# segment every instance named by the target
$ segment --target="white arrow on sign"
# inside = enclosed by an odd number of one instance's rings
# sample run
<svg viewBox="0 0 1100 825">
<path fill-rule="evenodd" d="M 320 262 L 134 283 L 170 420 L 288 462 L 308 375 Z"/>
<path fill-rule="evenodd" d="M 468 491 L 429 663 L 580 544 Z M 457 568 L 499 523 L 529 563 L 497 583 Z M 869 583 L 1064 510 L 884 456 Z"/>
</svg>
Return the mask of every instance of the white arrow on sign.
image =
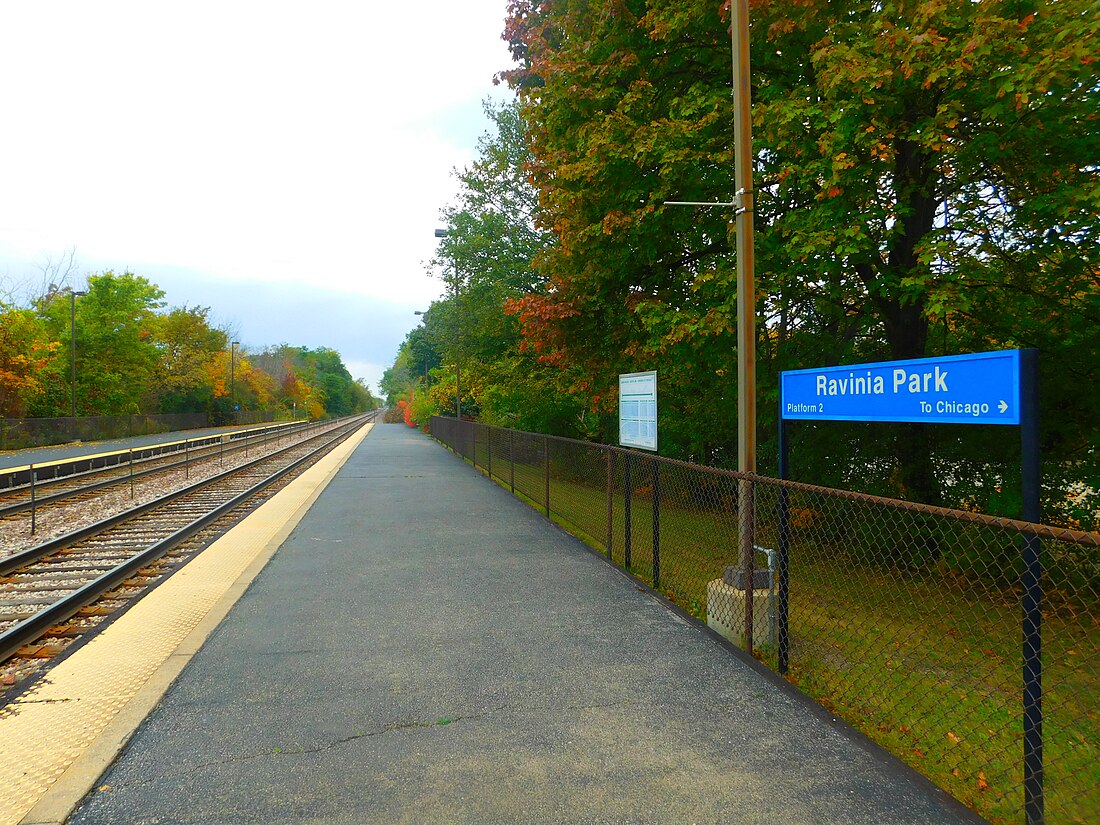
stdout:
<svg viewBox="0 0 1100 825">
<path fill-rule="evenodd" d="M 1003 399 L 999 403 L 998 409 L 1001 414 L 1005 413 L 1009 405 Z"/>
</svg>

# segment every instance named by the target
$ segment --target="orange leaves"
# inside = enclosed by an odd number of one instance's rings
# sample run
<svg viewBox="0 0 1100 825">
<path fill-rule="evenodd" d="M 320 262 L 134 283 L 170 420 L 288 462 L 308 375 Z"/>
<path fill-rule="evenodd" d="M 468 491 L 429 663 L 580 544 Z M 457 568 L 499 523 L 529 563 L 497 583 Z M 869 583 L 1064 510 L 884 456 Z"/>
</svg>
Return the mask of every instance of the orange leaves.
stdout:
<svg viewBox="0 0 1100 825">
<path fill-rule="evenodd" d="M 576 310 L 567 304 L 554 301 L 551 295 L 541 295 L 529 294 L 517 299 L 506 299 L 504 306 L 507 314 L 520 316 L 521 323 L 525 324 L 542 321 L 544 322 L 564 319 L 579 314 Z"/>
<path fill-rule="evenodd" d="M 893 157 L 894 153 L 893 147 L 884 142 L 876 142 L 870 149 L 870 153 L 873 158 L 880 161 L 888 161 Z"/>
<path fill-rule="evenodd" d="M 601 223 L 602 230 L 605 235 L 610 235 L 616 232 L 631 226 L 634 222 L 633 218 L 620 210 L 613 210 L 606 215 Z"/>
<path fill-rule="evenodd" d="M 772 23 L 769 27 L 767 37 L 770 40 L 783 35 L 789 34 L 795 30 L 795 21 L 788 19 L 782 19 Z"/>
</svg>

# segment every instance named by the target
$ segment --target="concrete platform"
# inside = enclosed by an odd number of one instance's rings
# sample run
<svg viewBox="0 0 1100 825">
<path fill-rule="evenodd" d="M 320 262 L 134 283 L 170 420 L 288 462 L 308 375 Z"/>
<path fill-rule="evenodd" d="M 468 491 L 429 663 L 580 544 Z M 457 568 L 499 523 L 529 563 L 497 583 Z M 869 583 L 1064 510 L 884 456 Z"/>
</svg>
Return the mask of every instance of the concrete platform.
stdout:
<svg viewBox="0 0 1100 825">
<path fill-rule="evenodd" d="M 73 805 L 70 823 L 171 822 L 175 823 L 584 822 L 954 823 L 978 820 L 904 766 L 741 657 L 713 632 L 679 617 L 644 589 L 440 446 L 404 426 L 378 426 L 352 454 L 200 650 L 195 638 L 183 645 L 186 667 L 130 738 L 120 724 L 107 731 L 97 759 L 84 757 L 21 822 L 62 822 Z M 136 721 L 144 709 L 124 706 L 118 715 Z M 120 757 L 108 768 L 109 754 L 125 741 Z"/>
</svg>

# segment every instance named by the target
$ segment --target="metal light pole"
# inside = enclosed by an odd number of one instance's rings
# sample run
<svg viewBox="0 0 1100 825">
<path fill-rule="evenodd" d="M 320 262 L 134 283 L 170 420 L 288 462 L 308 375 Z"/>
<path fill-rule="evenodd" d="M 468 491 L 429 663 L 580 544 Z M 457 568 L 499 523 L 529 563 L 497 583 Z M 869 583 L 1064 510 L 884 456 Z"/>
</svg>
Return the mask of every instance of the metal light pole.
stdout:
<svg viewBox="0 0 1100 825">
<path fill-rule="evenodd" d="M 461 420 L 460 366 L 457 357 L 458 354 L 456 350 L 456 420 Z M 454 276 L 453 291 L 453 295 L 456 305 L 456 312 L 458 307 L 458 274 L 457 261 L 455 258 L 452 262 Z M 438 228 L 433 231 L 436 238 L 445 238 L 450 234 L 449 230 Z"/>
<path fill-rule="evenodd" d="M 76 346 L 75 323 L 75 300 L 77 296 L 82 296 L 88 294 L 84 291 L 78 291 L 70 289 L 69 292 L 70 297 L 71 351 L 71 417 L 75 419 L 76 415 Z"/>
<path fill-rule="evenodd" d="M 731 30 L 733 61 L 733 88 L 735 107 L 735 171 L 737 296 L 738 314 L 737 334 L 738 354 L 738 468 L 741 473 L 756 474 L 755 296 L 754 277 L 752 152 L 751 147 L 751 95 L 749 49 L 749 0 L 734 0 L 731 4 Z M 739 511 L 741 563 L 746 590 L 745 611 L 745 648 L 751 653 L 753 636 L 753 609 L 750 586 L 754 576 L 754 488 L 751 481 L 742 477 L 740 482 Z"/>
<path fill-rule="evenodd" d="M 231 348 L 230 381 L 230 401 L 233 414 L 233 420 L 235 424 L 237 419 L 236 413 L 235 394 L 235 355 L 236 349 L 239 345 L 239 341 L 231 341 Z"/>
<path fill-rule="evenodd" d="M 749 30 L 749 0 L 731 0 L 732 86 L 734 109 L 735 198 L 733 203 L 666 201 L 665 204 L 699 207 L 735 207 L 737 310 L 738 390 L 738 470 L 745 474 L 756 474 L 755 301 L 754 272 L 752 155 L 751 144 L 751 102 Z M 746 589 L 752 580 L 754 565 L 754 489 L 751 481 L 743 478 L 739 483 L 740 562 Z M 752 598 L 745 598 L 745 648 L 751 652 L 753 633 Z"/>
<path fill-rule="evenodd" d="M 424 382 L 425 392 L 427 392 L 428 384 L 428 361 L 425 357 L 424 364 Z M 414 315 L 421 316 L 426 316 L 426 311 L 418 311 L 414 311 Z"/>
</svg>

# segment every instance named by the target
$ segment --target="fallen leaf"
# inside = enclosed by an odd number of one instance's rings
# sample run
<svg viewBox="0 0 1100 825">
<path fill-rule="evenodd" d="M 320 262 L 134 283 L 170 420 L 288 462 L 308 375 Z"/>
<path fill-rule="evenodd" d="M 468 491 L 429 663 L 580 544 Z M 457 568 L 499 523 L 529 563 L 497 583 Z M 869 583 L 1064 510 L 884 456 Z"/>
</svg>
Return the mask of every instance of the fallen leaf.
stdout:
<svg viewBox="0 0 1100 825">
<path fill-rule="evenodd" d="M 979 772 L 978 777 L 978 786 L 979 790 L 983 792 L 988 790 L 989 788 L 984 772 Z"/>
<path fill-rule="evenodd" d="M 961 738 L 953 732 L 947 732 L 947 737 L 952 744 L 957 745 L 961 740 Z"/>
<path fill-rule="evenodd" d="M 108 784 L 104 784 L 106 785 L 99 786 L 96 791 L 103 792 L 108 790 L 112 787 Z"/>
</svg>

